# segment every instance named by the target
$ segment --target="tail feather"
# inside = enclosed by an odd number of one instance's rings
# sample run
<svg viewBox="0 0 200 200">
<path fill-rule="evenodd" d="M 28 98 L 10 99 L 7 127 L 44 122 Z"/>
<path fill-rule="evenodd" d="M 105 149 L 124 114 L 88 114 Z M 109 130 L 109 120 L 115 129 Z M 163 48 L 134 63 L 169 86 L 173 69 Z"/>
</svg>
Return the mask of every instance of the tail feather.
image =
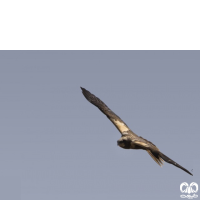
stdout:
<svg viewBox="0 0 200 200">
<path fill-rule="evenodd" d="M 163 165 L 163 161 L 164 161 L 177 167 L 181 169 L 189 174 L 193 176 L 193 174 L 191 173 L 186 169 L 171 159 L 162 153 L 158 151 L 147 150 L 147 151 L 149 154 L 154 160 L 156 162 L 161 166 Z"/>
<path fill-rule="evenodd" d="M 161 167 L 165 164 L 163 163 L 164 161 L 160 156 L 159 158 L 159 154 L 156 154 L 151 151 L 152 150 L 147 150 L 147 151 L 149 154 L 157 164 Z"/>
</svg>

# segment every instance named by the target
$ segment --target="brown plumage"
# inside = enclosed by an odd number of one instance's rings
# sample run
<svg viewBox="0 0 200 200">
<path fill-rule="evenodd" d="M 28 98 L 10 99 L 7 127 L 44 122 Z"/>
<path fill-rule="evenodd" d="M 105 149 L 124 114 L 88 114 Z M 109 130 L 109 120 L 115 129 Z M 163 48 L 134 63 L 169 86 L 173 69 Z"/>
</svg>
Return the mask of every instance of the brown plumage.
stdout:
<svg viewBox="0 0 200 200">
<path fill-rule="evenodd" d="M 126 123 L 122 121 L 120 117 L 116 115 L 113 111 L 109 109 L 107 105 L 94 95 L 85 89 L 81 87 L 82 91 L 83 94 L 88 101 L 97 107 L 105 114 L 120 132 L 122 136 L 117 142 L 117 143 L 121 148 L 128 149 L 139 149 L 146 150 L 158 165 L 162 166 L 164 161 L 165 161 L 183 170 L 189 174 L 192 175 L 189 171 L 178 164 L 172 160 L 162 153 L 160 151 L 153 143 L 141 137 L 140 137 L 130 130 Z"/>
</svg>

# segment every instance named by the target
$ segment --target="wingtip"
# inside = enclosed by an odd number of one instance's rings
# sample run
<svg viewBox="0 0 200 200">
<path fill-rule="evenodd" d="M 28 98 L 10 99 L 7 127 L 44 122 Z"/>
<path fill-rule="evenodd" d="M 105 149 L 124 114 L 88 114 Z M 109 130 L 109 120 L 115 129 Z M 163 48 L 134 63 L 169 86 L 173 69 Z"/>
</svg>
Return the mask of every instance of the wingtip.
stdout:
<svg viewBox="0 0 200 200">
<path fill-rule="evenodd" d="M 85 88 L 81 87 L 80 87 L 82 91 L 83 92 L 87 92 L 87 90 Z"/>
</svg>

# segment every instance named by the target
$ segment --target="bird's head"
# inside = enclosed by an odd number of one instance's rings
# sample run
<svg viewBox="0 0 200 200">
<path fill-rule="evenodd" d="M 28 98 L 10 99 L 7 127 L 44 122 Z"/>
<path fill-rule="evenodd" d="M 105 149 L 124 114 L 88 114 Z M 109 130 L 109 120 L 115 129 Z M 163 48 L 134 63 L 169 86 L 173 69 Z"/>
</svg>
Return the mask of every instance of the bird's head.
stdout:
<svg viewBox="0 0 200 200">
<path fill-rule="evenodd" d="M 118 146 L 120 146 L 122 148 L 126 149 L 130 149 L 131 145 L 130 141 L 131 143 L 131 141 L 125 137 L 121 137 L 117 142 Z"/>
<path fill-rule="evenodd" d="M 124 143 L 123 139 L 120 138 L 117 142 L 117 145 L 123 148 L 125 147 L 125 143 Z"/>
</svg>

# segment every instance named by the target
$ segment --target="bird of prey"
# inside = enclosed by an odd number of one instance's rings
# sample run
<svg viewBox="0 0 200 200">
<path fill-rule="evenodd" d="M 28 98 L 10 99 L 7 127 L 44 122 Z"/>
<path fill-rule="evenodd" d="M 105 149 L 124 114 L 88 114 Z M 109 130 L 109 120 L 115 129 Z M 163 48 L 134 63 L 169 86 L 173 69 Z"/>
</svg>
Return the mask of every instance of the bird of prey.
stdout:
<svg viewBox="0 0 200 200">
<path fill-rule="evenodd" d="M 99 108 L 100 111 L 104 113 L 107 117 L 115 126 L 118 129 L 122 136 L 117 142 L 118 146 L 125 149 L 139 149 L 146 150 L 148 153 L 154 160 L 158 165 L 162 166 L 164 161 L 165 161 L 183 170 L 189 174 L 193 176 L 194 175 L 174 161 L 162 153 L 160 151 L 153 143 L 137 135 L 132 131 L 129 128 L 124 121 L 111 110 L 110 110 L 106 104 L 94 95 L 84 88 L 81 87 L 83 95 L 84 95 L 87 100 L 95 106 Z"/>
</svg>

